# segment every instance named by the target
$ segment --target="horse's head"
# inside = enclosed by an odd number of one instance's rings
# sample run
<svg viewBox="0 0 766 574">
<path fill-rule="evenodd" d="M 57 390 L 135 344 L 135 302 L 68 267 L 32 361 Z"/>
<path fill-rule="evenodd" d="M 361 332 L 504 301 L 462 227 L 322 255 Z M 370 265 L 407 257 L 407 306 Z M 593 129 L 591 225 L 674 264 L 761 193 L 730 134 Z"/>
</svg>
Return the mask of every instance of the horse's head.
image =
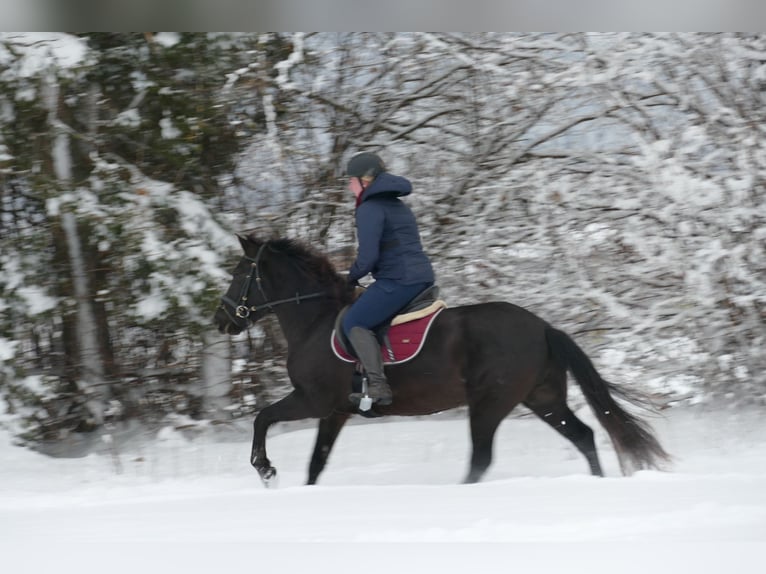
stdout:
<svg viewBox="0 0 766 574">
<path fill-rule="evenodd" d="M 232 282 L 221 300 L 221 305 L 215 314 L 214 321 L 222 333 L 238 334 L 279 306 L 323 299 L 334 299 L 339 306 L 348 302 L 350 295 L 345 282 L 335 271 L 327 259 L 293 241 L 283 239 L 264 242 L 252 236 L 238 237 L 244 253 L 233 272 Z"/>
<path fill-rule="evenodd" d="M 220 332 L 235 335 L 246 329 L 260 318 L 270 312 L 270 308 L 266 305 L 268 301 L 263 290 L 263 282 L 262 271 L 258 266 L 263 264 L 263 252 L 267 243 L 258 241 L 252 237 L 245 237 L 237 235 L 244 252 L 233 272 L 232 282 L 226 292 L 221 299 L 221 304 L 214 317 L 215 322 Z"/>
</svg>

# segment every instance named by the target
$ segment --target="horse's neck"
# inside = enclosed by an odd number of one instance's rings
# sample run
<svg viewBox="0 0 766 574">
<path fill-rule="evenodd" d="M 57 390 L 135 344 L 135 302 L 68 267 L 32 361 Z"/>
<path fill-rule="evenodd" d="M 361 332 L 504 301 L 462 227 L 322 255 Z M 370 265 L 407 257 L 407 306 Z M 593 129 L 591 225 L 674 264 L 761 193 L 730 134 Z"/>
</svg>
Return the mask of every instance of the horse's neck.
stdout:
<svg viewBox="0 0 766 574">
<path fill-rule="evenodd" d="M 281 328 L 289 346 L 296 346 L 303 342 L 320 333 L 326 333 L 328 341 L 338 311 L 327 302 L 318 301 L 289 305 L 285 305 L 275 311 Z"/>
</svg>

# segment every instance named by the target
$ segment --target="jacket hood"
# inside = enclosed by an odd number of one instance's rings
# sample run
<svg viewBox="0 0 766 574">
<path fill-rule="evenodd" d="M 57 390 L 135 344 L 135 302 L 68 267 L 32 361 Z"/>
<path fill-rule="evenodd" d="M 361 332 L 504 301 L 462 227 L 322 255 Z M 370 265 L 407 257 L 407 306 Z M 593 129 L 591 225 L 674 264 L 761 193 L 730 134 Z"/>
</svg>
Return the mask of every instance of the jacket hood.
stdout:
<svg viewBox="0 0 766 574">
<path fill-rule="evenodd" d="M 412 191 L 412 185 L 410 181 L 404 177 L 393 175 L 387 172 L 383 172 L 375 178 L 375 179 L 364 192 L 361 197 L 362 202 L 376 195 L 393 195 L 399 197 L 409 195 Z"/>
</svg>

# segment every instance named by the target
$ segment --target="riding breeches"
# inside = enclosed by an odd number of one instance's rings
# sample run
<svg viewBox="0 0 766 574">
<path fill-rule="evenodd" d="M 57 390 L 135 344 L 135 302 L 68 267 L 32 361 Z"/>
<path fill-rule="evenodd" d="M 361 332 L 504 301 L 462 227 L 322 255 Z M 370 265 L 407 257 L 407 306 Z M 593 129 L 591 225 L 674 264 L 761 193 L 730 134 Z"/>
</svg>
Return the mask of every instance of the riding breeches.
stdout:
<svg viewBox="0 0 766 574">
<path fill-rule="evenodd" d="M 433 283 L 419 283 L 411 285 L 403 285 L 388 279 L 379 279 L 369 286 L 350 308 L 343 319 L 343 331 L 347 335 L 353 327 L 360 327 L 371 330 L 394 316 L 409 302 Z"/>
</svg>

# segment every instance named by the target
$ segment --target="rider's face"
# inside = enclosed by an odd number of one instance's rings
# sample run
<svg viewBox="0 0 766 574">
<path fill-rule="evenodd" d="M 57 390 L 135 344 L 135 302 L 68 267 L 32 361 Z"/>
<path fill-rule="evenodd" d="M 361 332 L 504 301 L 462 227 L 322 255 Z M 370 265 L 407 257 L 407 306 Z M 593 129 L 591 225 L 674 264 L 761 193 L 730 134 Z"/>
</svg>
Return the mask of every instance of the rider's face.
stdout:
<svg viewBox="0 0 766 574">
<path fill-rule="evenodd" d="M 361 179 L 357 177 L 351 177 L 349 181 L 348 187 L 351 192 L 358 198 L 364 190 Z"/>
</svg>

